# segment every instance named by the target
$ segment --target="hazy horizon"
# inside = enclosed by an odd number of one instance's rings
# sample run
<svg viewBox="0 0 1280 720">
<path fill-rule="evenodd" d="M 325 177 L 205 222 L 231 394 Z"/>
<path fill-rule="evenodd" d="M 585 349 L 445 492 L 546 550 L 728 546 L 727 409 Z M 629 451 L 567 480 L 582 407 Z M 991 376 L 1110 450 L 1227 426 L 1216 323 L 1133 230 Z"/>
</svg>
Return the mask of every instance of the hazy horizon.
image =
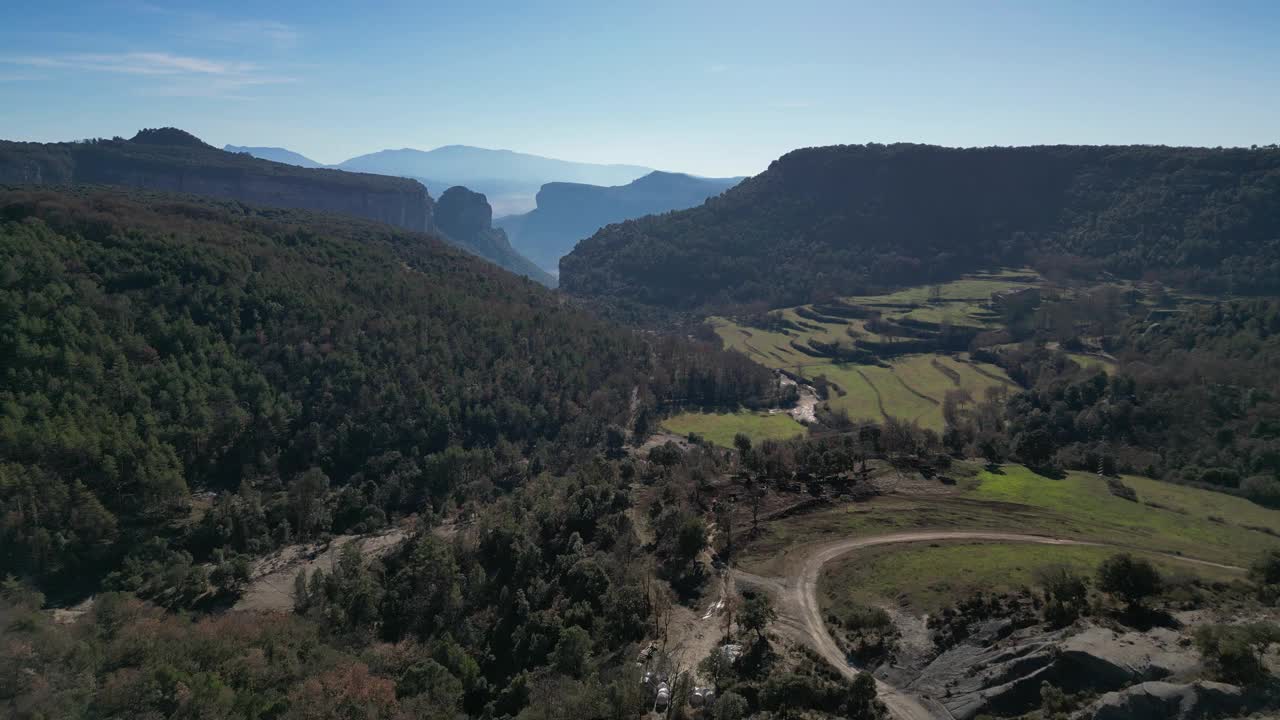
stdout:
<svg viewBox="0 0 1280 720">
<path fill-rule="evenodd" d="M 964 147 L 1071 143 L 1242 146 L 1277 142 L 1280 102 L 1268 89 L 1280 85 L 1280 9 L 1265 3 L 1240 3 L 1207 16 L 1193 3 L 1117 8 L 1104 2 L 1035 7 L 922 3 L 890 8 L 826 2 L 778 6 L 754 3 L 658 4 L 643 11 L 576 2 L 538 8 L 506 3 L 481 8 L 395 3 L 337 9 L 293 2 L 264 6 L 233 1 L 212 12 L 190 3 L 17 3 L 0 34 L 0 94 L 7 100 L 0 136 L 16 140 L 53 141 L 132 134 L 141 127 L 180 126 L 213 145 L 283 147 L 328 165 L 377 150 L 467 145 L 590 163 L 638 165 L 705 176 L 753 175 L 792 148 L 830 144 L 905 141 Z"/>
</svg>

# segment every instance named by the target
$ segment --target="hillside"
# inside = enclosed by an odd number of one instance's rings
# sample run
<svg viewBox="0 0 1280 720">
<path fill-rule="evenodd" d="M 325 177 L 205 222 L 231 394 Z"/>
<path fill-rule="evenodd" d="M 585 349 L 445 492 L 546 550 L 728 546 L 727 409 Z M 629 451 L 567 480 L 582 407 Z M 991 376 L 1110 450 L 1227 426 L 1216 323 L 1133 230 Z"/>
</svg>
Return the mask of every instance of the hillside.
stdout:
<svg viewBox="0 0 1280 720">
<path fill-rule="evenodd" d="M 589 236 L 606 225 L 644 216 L 692 207 L 738 183 L 742 178 L 702 178 L 676 173 L 654 172 L 624 185 L 607 187 L 577 183 L 557 182 L 543 185 L 536 196 L 537 208 L 527 213 L 500 218 L 496 224 L 505 230 L 518 251 L 551 272 L 558 272 L 559 259 L 570 251 L 578 241 Z"/>
<path fill-rule="evenodd" d="M 257 147 L 237 146 L 228 144 L 223 147 L 224 151 L 234 153 L 245 153 L 255 157 L 281 163 L 289 164 L 307 168 L 319 168 L 325 166 L 299 153 L 283 148 L 275 147 Z"/>
<path fill-rule="evenodd" d="M 432 229 L 434 202 L 423 185 L 408 179 L 328 169 L 304 168 L 217 149 L 178 129 L 141 130 L 134 138 L 51 144 L 0 142 L 0 183 L 47 185 L 115 185 L 167 192 L 179 192 L 269 206 L 331 212 L 380 221 L 410 230 L 423 231 Z M 462 247 L 517 273 L 530 270 L 530 263 L 513 252 L 489 252 L 462 243 Z"/>
<path fill-rule="evenodd" d="M 0 575 L 13 574 L 57 592 L 94 588 L 106 574 L 108 587 L 161 597 L 166 605 L 190 603 L 205 583 L 194 579 L 190 596 L 173 585 L 214 551 L 255 556 L 288 542 L 346 532 L 368 532 L 409 514 L 486 501 L 542 472 L 562 473 L 602 449 L 610 426 L 645 434 L 644 417 L 656 417 L 672 396 L 711 406 L 770 400 L 777 390 L 772 374 L 741 357 L 689 342 L 651 340 L 569 309 L 552 293 L 423 235 L 365 221 L 152 194 L 37 190 L 0 190 L 0 353 L 5 359 L 0 404 Z"/>
<path fill-rule="evenodd" d="M 498 150 L 458 145 L 449 145 L 425 151 L 408 148 L 383 150 L 349 159 L 335 166 L 347 170 L 417 178 L 437 192 L 456 185 L 462 185 L 487 195 L 497 214 L 505 215 L 525 212 L 533 208 L 535 195 L 543 184 L 556 181 L 607 185 L 624 184 L 651 172 L 649 168 L 625 165 L 608 165 L 574 162 L 506 150 Z"/>
<path fill-rule="evenodd" d="M 575 295 L 680 310 L 755 303 L 778 307 L 881 287 L 953 279 L 963 272 L 990 267 L 1031 265 L 1050 275 L 1111 273 L 1126 278 L 1154 277 L 1207 292 L 1280 293 L 1280 149 L 1057 146 L 961 149 L 906 144 L 812 148 L 792 152 L 772 163 L 768 170 L 699 207 L 603 228 L 561 261 L 561 287 Z"/>
</svg>

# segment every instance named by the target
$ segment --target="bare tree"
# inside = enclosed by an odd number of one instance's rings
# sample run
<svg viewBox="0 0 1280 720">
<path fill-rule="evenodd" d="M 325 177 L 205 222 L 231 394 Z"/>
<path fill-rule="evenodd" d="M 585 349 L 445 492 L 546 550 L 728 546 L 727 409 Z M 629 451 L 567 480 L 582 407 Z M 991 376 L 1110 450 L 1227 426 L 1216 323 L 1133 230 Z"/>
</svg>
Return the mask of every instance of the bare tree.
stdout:
<svg viewBox="0 0 1280 720">
<path fill-rule="evenodd" d="M 749 497 L 751 503 L 752 517 L 752 535 L 757 536 L 759 532 L 759 512 L 766 494 L 766 490 L 761 482 L 753 481 L 748 489 Z"/>
</svg>

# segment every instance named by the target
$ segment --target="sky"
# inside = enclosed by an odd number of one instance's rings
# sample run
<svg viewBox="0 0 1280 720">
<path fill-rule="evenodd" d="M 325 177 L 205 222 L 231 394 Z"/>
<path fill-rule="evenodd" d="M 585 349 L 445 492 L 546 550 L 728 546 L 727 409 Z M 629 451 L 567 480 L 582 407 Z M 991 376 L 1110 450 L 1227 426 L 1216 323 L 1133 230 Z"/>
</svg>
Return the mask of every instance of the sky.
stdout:
<svg viewBox="0 0 1280 720">
<path fill-rule="evenodd" d="M 212 144 L 283 146 L 329 164 L 378 149 L 459 144 L 510 149 L 579 161 L 626 163 L 711 176 L 754 175 L 787 150 L 815 145 L 907 141 L 962 146 L 1080 143 L 1245 146 L 1280 141 L 1280 2 L 1144 2 L 1140 0 L 1049 2 L 824 2 L 743 0 L 504 2 L 499 1 L 221 2 L 5 0 L 0 27 L 0 139 L 46 141 L 132 135 L 140 127 L 180 126 Z"/>
</svg>

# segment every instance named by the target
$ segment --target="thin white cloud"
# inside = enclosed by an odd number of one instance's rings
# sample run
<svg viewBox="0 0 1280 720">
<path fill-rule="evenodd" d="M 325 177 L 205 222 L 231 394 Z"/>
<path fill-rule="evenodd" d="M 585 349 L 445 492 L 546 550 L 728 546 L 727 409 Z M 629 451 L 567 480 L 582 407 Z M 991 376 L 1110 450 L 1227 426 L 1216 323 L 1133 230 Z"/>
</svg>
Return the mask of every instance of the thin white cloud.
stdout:
<svg viewBox="0 0 1280 720">
<path fill-rule="evenodd" d="M 231 45 L 257 47 L 268 46 L 276 50 L 286 50 L 295 47 L 303 37 L 298 27 L 282 22 L 265 18 L 233 19 L 224 18 L 208 12 L 179 9 L 141 0 L 136 2 L 127 2 L 126 7 L 136 12 L 167 17 L 184 27 L 175 29 L 182 37 Z"/>
<path fill-rule="evenodd" d="M 229 61 L 159 52 L 128 52 L 124 53 L 81 53 L 62 55 L 42 55 L 13 57 L 0 59 L 2 63 L 29 67 L 65 70 L 76 72 L 97 72 L 142 77 L 163 81 L 162 85 L 143 88 L 143 93 L 173 96 L 230 96 L 238 91 L 253 87 L 294 82 L 293 78 L 267 73 L 258 65 L 246 62 Z"/>
<path fill-rule="evenodd" d="M 63 55 L 25 56 L 5 59 L 6 63 L 36 67 L 117 73 L 133 75 L 169 75 L 190 74 L 221 75 L 247 75 L 259 69 L 251 63 L 221 61 L 159 52 L 129 52 L 125 53 L 82 53 Z"/>
<path fill-rule="evenodd" d="M 202 26 L 201 31 L 212 39 L 228 43 L 252 45 L 267 44 L 278 50 L 283 50 L 295 47 L 301 39 L 301 32 L 294 27 L 281 22 L 270 20 L 219 21 L 207 19 L 199 20 L 192 20 Z"/>
<path fill-rule="evenodd" d="M 294 82 L 294 78 L 278 77 L 256 77 L 236 78 L 214 77 L 185 79 L 140 89 L 138 94 L 161 97 L 212 97 L 228 99 L 251 99 L 241 92 L 262 86 Z"/>
</svg>

